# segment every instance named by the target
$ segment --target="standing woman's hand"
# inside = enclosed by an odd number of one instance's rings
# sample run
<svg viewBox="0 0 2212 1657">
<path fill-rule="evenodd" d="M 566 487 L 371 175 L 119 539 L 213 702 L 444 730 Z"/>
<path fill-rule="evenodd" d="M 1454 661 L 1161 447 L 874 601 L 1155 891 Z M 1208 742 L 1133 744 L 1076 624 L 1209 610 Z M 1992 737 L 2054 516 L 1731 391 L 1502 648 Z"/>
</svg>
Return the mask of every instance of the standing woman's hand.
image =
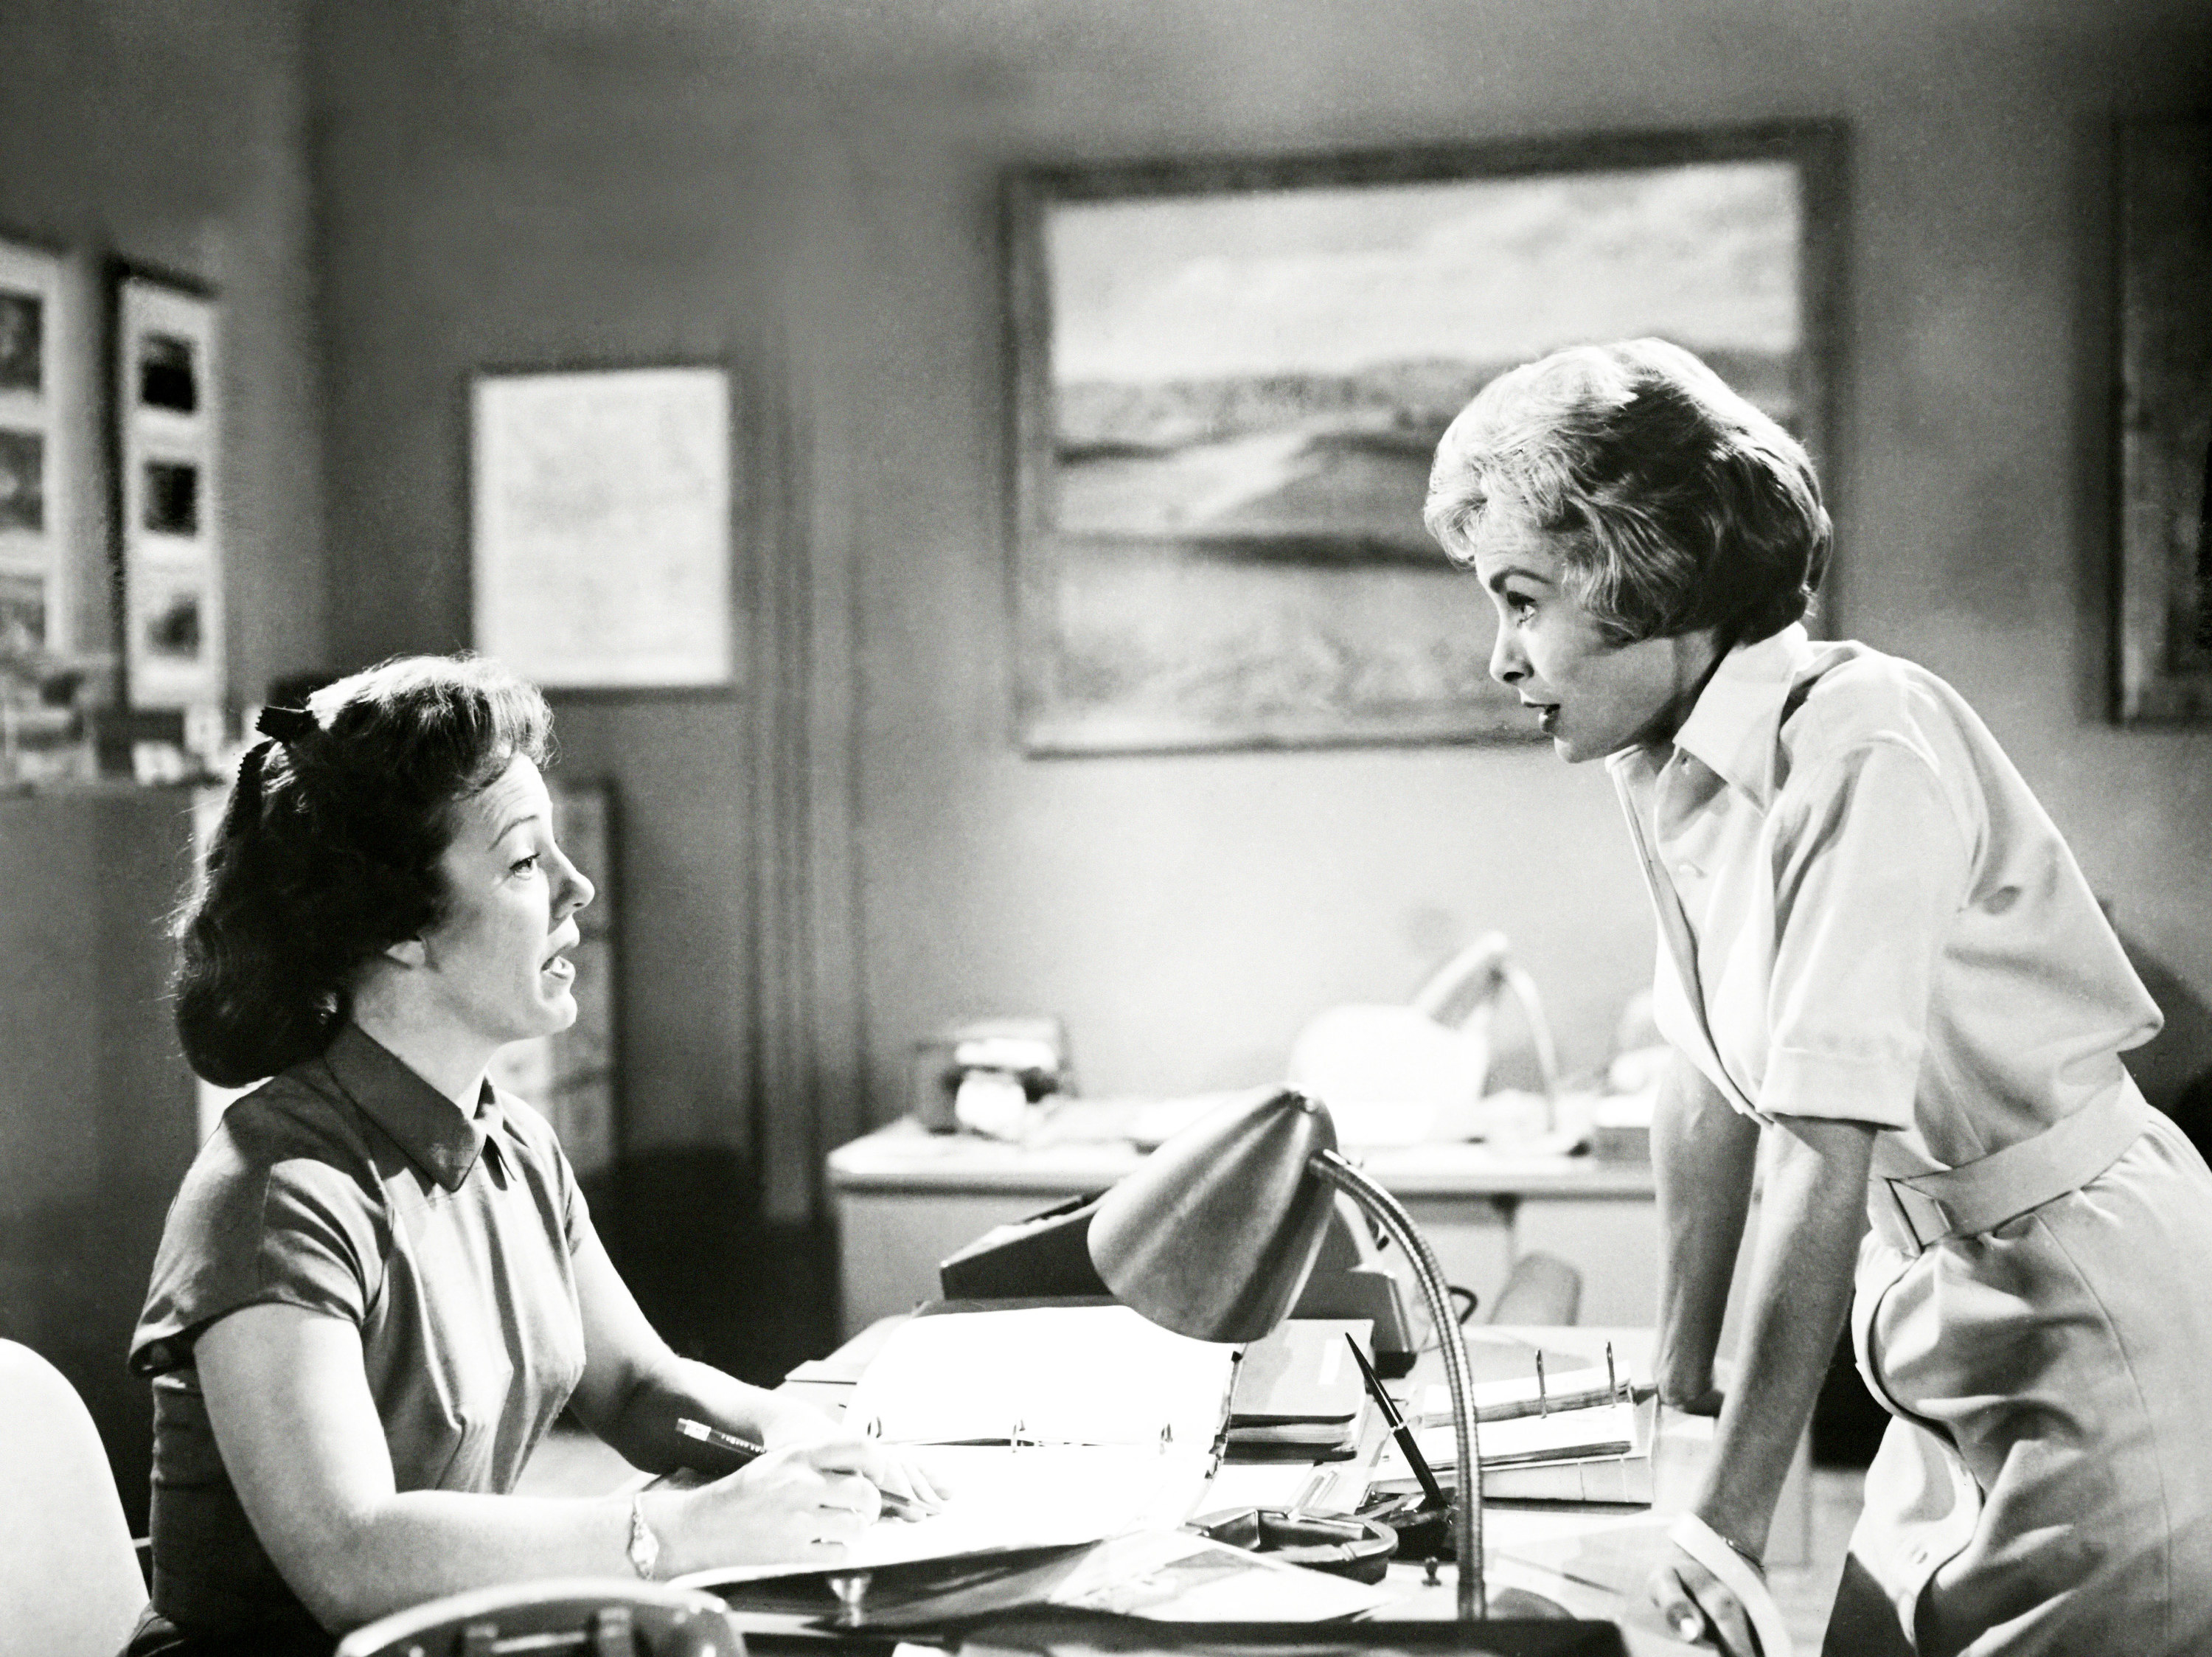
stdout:
<svg viewBox="0 0 2212 1657">
<path fill-rule="evenodd" d="M 1672 1633 L 1686 1642 L 1706 1640 L 1732 1657 L 1790 1657 L 1791 1644 L 1785 1624 L 1766 1586 L 1764 1568 L 1754 1556 L 1691 1511 L 1678 1515 L 1668 1535 L 1673 1545 L 1668 1561 L 1652 1574 L 1647 1591 Z"/>
<path fill-rule="evenodd" d="M 1654 1571 L 1648 1583 L 1648 1593 L 1671 1633 L 1686 1642 L 1707 1641 L 1730 1657 L 1765 1657 L 1753 1631 L 1750 1617 L 1741 1602 L 1711 1573 L 1677 1546 L 1667 1563 Z"/>
</svg>

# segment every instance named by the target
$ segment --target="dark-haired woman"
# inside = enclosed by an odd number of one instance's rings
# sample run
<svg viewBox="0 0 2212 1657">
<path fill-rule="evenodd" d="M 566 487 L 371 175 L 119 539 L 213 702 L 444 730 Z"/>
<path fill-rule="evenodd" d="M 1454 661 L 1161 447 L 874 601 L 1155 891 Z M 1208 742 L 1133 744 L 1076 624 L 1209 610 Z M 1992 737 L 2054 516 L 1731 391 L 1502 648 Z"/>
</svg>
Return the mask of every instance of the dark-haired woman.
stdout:
<svg viewBox="0 0 2212 1657">
<path fill-rule="evenodd" d="M 810 1410 L 675 1355 L 653 1333 L 607 1258 L 562 1153 L 543 1118 L 485 1078 L 495 1050 L 572 1022 L 575 917 L 593 890 L 555 842 L 544 780 L 550 717 L 537 691 L 483 661 L 419 658 L 394 661 L 318 691 L 307 710 L 271 710 L 240 771 L 181 934 L 177 1025 L 193 1068 L 220 1084 L 274 1078 L 229 1107 L 172 1206 L 131 1359 L 155 1392 L 152 1606 L 132 1653 L 328 1652 L 334 1632 L 448 1591 L 527 1577 L 631 1573 L 659 1577 L 713 1563 L 835 1558 L 837 1544 L 876 1518 L 881 1487 L 929 1500 L 904 1467 Z M 564 1406 L 641 1469 L 682 1465 L 677 1419 L 689 1416 L 765 1442 L 769 1453 L 714 1483 L 587 1501 L 507 1495 L 532 1449 Z"/>
<path fill-rule="evenodd" d="M 1863 1375 L 1894 1417 L 1873 1468 L 1826 1649 L 1841 1653 L 2197 1653 L 2212 1648 L 2212 1173 L 2172 1124 L 2142 1101 L 2120 1059 L 2160 1022 L 2057 831 L 1971 709 L 1935 674 L 1855 643 L 1814 643 L 1801 626 L 1832 533 L 1810 465 L 1795 441 L 1680 348 L 1649 340 L 1563 351 L 1495 381 L 1456 419 L 1438 448 L 1426 515 L 1432 532 L 1484 583 L 1499 618 L 1492 673 L 1517 692 L 1567 761 L 1607 758 L 1660 922 L 1654 1010 L 1679 1059 L 1653 1129 L 1664 1250 L 1658 1383 L 1668 1404 L 1719 1413 L 1712 1462 L 1651 1592 L 1670 1623 L 1741 1656 L 1784 1642 L 1758 1569 L 1776 1501 L 1848 1307 Z M 1716 1340 L 1763 1138 L 1765 1197 L 1735 1384 L 1723 1400 L 1713 1381 Z"/>
</svg>

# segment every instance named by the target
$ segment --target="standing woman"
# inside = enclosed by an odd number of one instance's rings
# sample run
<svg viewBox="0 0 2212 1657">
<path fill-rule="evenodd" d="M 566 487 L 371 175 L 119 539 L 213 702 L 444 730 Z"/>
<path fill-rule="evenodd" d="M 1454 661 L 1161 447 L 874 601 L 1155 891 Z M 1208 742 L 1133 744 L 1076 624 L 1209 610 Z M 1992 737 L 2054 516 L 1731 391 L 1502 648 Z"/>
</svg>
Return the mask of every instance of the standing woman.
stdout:
<svg viewBox="0 0 2212 1657">
<path fill-rule="evenodd" d="M 485 661 L 420 658 L 391 661 L 262 718 L 268 739 L 246 756 L 182 933 L 175 1012 L 185 1055 L 199 1075 L 222 1085 L 274 1078 L 228 1108 L 172 1205 L 130 1361 L 154 1386 L 153 1604 L 130 1653 L 325 1653 L 349 1627 L 453 1590 L 532 1577 L 680 1571 L 720 1563 L 835 1560 L 837 1544 L 877 1516 L 880 1487 L 917 1495 L 906 1469 L 817 1413 L 673 1354 L 652 1330 L 606 1257 L 567 1160 L 542 1116 L 486 1079 L 495 1049 L 572 1023 L 574 919 L 593 887 L 556 844 L 544 780 L 550 717 L 538 692 Z M 641 1469 L 682 1465 L 677 1418 L 689 1416 L 767 1443 L 767 1454 L 714 1483 L 590 1500 L 507 1495 L 538 1441 L 564 1406 Z"/>
<path fill-rule="evenodd" d="M 1499 617 L 1492 673 L 1517 691 L 1566 761 L 1607 758 L 1661 923 L 1654 1008 L 1677 1057 L 1652 1135 L 1664 1249 L 1657 1378 L 1665 1403 L 1720 1415 L 1711 1466 L 1650 1591 L 1671 1623 L 1745 1657 L 1772 1608 L 1758 1571 L 1777 1498 L 1848 1309 L 1862 1375 L 1893 1417 L 1873 1467 L 1826 1645 L 1831 1653 L 2180 1653 L 2212 1648 L 2212 1175 L 2173 1125 L 2143 1101 L 2119 1059 L 2161 1022 L 2059 834 L 1973 711 L 1933 673 L 1855 643 L 1814 643 L 1800 624 L 1826 559 L 1831 529 L 1808 458 L 1790 437 L 1679 347 L 1643 340 L 1565 350 L 1496 380 L 1454 421 L 1437 449 L 1425 518 L 1449 554 L 1480 576 Z M 1762 1138 L 1768 1142 L 1762 1209 L 1735 1383 L 1723 1399 L 1713 1383 L 1715 1348 Z"/>
</svg>

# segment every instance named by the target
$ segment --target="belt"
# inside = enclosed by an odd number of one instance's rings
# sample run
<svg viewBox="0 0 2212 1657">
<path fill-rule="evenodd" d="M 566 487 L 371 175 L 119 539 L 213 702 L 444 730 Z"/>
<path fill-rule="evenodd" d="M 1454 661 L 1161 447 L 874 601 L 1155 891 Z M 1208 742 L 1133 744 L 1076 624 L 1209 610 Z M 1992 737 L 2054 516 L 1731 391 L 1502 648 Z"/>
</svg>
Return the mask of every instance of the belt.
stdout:
<svg viewBox="0 0 2212 1657">
<path fill-rule="evenodd" d="M 1886 1243 L 1906 1254 L 1917 1254 L 1940 1240 L 1980 1234 L 2087 1184 L 2108 1169 L 2148 1125 L 2153 1112 L 2134 1081 L 2124 1074 L 2120 1085 L 2028 1140 L 1957 1167 L 1902 1178 L 1875 1176 L 1870 1180 L 1869 1209 L 1873 1228 Z"/>
</svg>

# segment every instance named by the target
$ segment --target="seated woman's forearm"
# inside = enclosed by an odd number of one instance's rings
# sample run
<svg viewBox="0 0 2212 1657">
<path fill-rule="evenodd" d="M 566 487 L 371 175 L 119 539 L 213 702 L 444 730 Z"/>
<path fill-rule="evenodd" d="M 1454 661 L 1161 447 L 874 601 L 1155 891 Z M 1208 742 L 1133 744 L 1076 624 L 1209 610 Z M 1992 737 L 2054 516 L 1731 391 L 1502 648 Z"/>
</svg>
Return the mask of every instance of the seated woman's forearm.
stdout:
<svg viewBox="0 0 2212 1657">
<path fill-rule="evenodd" d="M 1827 1368 L 1850 1298 L 1856 1249 L 1866 1224 L 1863 1203 L 1874 1130 L 1856 1123 L 1785 1119 L 1778 1131 L 1778 1152 L 1769 1172 L 1738 1378 L 1723 1410 L 1711 1463 L 1695 1511 L 1723 1534 L 1763 1553 L 1779 1494 Z"/>
<path fill-rule="evenodd" d="M 700 1465 L 702 1453 L 696 1441 L 683 1435 L 675 1426 L 679 1418 L 693 1419 L 772 1447 L 823 1437 L 836 1431 L 836 1424 L 813 1406 L 750 1385 L 701 1362 L 675 1357 L 657 1373 L 639 1376 L 606 1421 L 591 1423 L 597 1433 L 635 1465 L 654 1473 Z M 704 1471 L 717 1471 L 724 1465 L 714 1452 L 707 1452 Z"/>
<path fill-rule="evenodd" d="M 394 1493 L 356 1509 L 324 1512 L 308 1534 L 295 1534 L 272 1550 L 300 1599 L 325 1627 L 337 1633 L 437 1595 L 502 1582 L 572 1575 L 623 1576 L 633 1574 L 628 1555 L 630 1515 L 629 1497 L 546 1498 L 435 1491 Z"/>
</svg>

